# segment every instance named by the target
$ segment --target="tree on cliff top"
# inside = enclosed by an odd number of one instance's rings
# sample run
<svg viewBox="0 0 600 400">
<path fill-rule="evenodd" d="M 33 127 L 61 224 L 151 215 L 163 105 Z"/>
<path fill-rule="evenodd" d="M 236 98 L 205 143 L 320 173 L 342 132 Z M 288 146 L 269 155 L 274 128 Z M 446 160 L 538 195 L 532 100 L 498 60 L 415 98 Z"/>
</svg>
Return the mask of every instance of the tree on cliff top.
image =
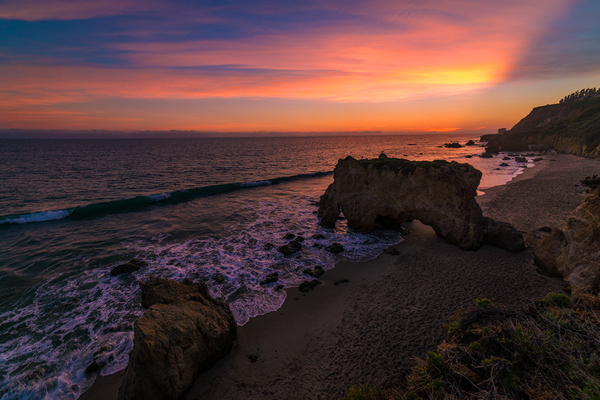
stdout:
<svg viewBox="0 0 600 400">
<path fill-rule="evenodd" d="M 592 88 L 582 89 L 564 97 L 564 98 L 560 100 L 560 104 L 567 102 L 573 101 L 587 96 L 596 94 L 600 92 L 600 90 L 599 90 L 594 87 L 595 88 Z"/>
</svg>

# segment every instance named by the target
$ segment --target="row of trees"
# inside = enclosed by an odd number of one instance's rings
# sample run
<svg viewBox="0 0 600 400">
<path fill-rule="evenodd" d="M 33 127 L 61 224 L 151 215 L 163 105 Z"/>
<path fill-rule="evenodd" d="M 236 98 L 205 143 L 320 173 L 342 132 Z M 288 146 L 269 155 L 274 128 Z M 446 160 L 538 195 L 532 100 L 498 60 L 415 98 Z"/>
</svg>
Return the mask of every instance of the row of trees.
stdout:
<svg viewBox="0 0 600 400">
<path fill-rule="evenodd" d="M 559 103 L 562 103 L 576 100 L 577 99 L 587 96 L 599 93 L 600 91 L 599 89 L 593 88 L 589 88 L 585 89 L 582 89 L 564 97 L 565 98 L 561 99 Z"/>
</svg>

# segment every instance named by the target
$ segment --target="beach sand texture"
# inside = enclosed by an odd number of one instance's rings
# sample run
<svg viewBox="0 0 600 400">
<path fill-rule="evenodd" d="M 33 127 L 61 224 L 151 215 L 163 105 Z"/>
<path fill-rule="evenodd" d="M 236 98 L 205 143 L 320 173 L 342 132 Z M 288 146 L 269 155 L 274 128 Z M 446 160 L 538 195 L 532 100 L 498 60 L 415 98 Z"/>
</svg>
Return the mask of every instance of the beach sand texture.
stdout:
<svg viewBox="0 0 600 400">
<path fill-rule="evenodd" d="M 336 399 L 354 385 L 390 386 L 397 382 L 413 363 L 415 357 L 422 357 L 445 339 L 447 318 L 459 310 L 471 306 L 477 297 L 486 297 L 497 303 L 515 305 L 532 298 L 540 298 L 551 289 L 557 292 L 562 291 L 562 280 L 539 274 L 533 262 L 533 249 L 516 254 L 486 245 L 476 252 L 463 251 L 436 236 L 432 229 L 416 221 L 404 225 L 411 231 L 397 247 L 400 256 L 382 254 L 374 260 L 360 263 L 342 262 L 319 279 L 324 283 L 311 292 L 303 295 L 297 288 L 287 289 L 288 296 L 282 308 L 275 312 L 252 319 L 238 330 L 238 338 L 231 353 L 198 378 L 185 399 Z M 485 190 L 486 194 L 478 199 L 486 215 L 512 224 L 528 234 L 529 241 L 535 241 L 536 229 L 542 226 L 563 226 L 569 216 L 585 197 L 585 187 L 575 185 L 584 177 L 599 172 L 599 161 L 553 153 L 506 185 Z M 80 399 L 116 399 L 121 372 L 108 377 L 100 377 Z M 343 278 L 349 282 L 334 284 Z"/>
</svg>

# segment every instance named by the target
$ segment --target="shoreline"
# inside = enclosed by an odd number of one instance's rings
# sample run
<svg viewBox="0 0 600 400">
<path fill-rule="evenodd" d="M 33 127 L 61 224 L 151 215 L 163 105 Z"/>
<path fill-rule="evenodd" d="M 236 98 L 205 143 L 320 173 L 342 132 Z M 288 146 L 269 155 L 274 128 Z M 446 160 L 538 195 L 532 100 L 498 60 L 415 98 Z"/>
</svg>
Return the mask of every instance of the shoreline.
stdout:
<svg viewBox="0 0 600 400">
<path fill-rule="evenodd" d="M 337 398 L 355 385 L 393 386 L 413 363 L 414 357 L 421 357 L 441 343 L 445 336 L 444 324 L 452 314 L 472 304 L 476 297 L 485 297 L 499 303 L 514 305 L 532 298 L 540 298 L 550 290 L 561 293 L 562 279 L 543 276 L 536 271 L 531 248 L 515 255 L 486 245 L 474 252 L 465 251 L 446 243 L 429 228 L 416 221 L 405 225 L 411 232 L 396 246 L 401 256 L 382 255 L 365 262 L 340 262 L 319 279 L 324 283 L 305 295 L 296 288 L 288 288 L 286 301 L 279 310 L 252 319 L 238 330 L 238 337 L 230 354 L 219 361 L 208 371 L 200 375 L 185 399 Z M 488 188 L 477 200 L 487 216 L 513 224 L 518 229 L 529 231 L 545 225 L 562 226 L 573 210 L 585 198 L 584 188 L 573 183 L 600 169 L 599 161 L 561 154 L 551 154 L 504 185 Z M 109 376 L 99 377 L 79 399 L 117 399 L 121 371 Z M 348 283 L 334 283 L 346 278 Z"/>
</svg>

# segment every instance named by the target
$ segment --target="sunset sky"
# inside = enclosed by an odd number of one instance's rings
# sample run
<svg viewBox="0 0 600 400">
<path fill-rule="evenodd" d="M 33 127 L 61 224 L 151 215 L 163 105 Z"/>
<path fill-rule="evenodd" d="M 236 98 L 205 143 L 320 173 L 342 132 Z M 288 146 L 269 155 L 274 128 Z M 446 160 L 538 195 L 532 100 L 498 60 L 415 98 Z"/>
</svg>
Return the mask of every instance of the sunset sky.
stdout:
<svg viewBox="0 0 600 400">
<path fill-rule="evenodd" d="M 535 106 L 558 102 L 565 95 L 582 88 L 600 86 L 600 0 L 451 0 L 297 1 L 83 0 L 0 0 L 0 129 L 51 129 L 166 130 L 304 132 L 349 131 L 415 132 L 494 132 L 501 127 L 511 127 Z"/>
</svg>

